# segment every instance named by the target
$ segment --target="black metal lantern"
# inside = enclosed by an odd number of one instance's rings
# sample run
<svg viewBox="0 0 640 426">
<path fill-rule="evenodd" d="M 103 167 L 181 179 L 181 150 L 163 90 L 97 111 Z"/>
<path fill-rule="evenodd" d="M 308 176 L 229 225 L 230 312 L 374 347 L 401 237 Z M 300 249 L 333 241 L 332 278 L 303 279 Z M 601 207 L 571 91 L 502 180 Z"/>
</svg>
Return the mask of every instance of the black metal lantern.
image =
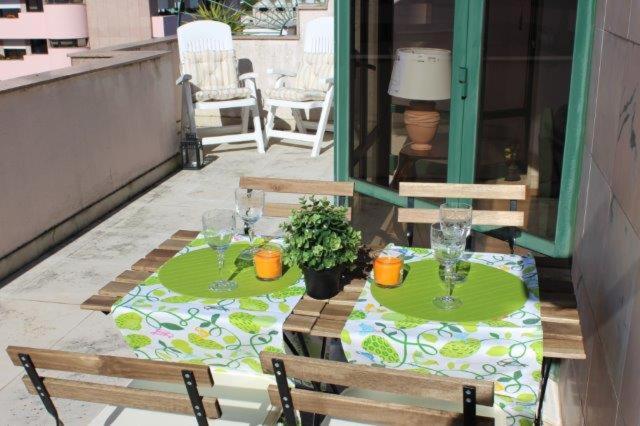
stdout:
<svg viewBox="0 0 640 426">
<path fill-rule="evenodd" d="M 196 170 L 200 169 L 204 166 L 203 157 L 203 150 L 202 141 L 193 133 L 186 133 L 184 139 L 181 143 L 181 147 L 182 163 L 183 169 Z"/>
</svg>

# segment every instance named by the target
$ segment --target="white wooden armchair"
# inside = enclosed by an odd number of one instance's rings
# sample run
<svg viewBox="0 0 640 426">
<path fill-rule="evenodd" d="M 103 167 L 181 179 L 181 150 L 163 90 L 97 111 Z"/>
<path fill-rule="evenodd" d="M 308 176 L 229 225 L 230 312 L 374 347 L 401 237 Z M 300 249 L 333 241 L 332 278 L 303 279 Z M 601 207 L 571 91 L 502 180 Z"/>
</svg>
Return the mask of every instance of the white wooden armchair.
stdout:
<svg viewBox="0 0 640 426">
<path fill-rule="evenodd" d="M 304 30 L 305 34 L 304 50 L 302 62 L 297 72 L 270 69 L 267 72 L 276 76 L 275 87 L 265 91 L 264 102 L 268 112 L 265 128 L 265 138 L 267 142 L 273 137 L 292 139 L 313 143 L 311 157 L 319 156 L 320 146 L 326 130 L 332 131 L 333 127 L 327 123 L 332 105 L 334 88 L 333 70 L 334 54 L 333 17 L 321 17 L 307 23 Z M 298 132 L 274 130 L 275 113 L 278 107 L 291 108 Z M 299 110 L 304 110 L 308 118 L 311 109 L 322 109 L 318 123 L 303 120 Z M 286 84 L 286 78 L 295 78 L 290 85 Z M 307 129 L 316 129 L 315 134 L 307 134 Z"/>
<path fill-rule="evenodd" d="M 227 126 L 240 133 L 202 138 L 203 145 L 210 145 L 255 140 L 259 154 L 264 152 L 264 141 L 257 99 L 254 73 L 238 74 L 230 27 L 223 23 L 212 21 L 195 21 L 179 27 L 177 31 L 180 59 L 181 74 L 176 83 L 182 85 L 183 113 L 182 130 L 196 135 L 195 110 L 241 108 L 242 125 L 238 126 Z M 253 132 L 248 131 L 249 114 L 253 115 Z"/>
</svg>

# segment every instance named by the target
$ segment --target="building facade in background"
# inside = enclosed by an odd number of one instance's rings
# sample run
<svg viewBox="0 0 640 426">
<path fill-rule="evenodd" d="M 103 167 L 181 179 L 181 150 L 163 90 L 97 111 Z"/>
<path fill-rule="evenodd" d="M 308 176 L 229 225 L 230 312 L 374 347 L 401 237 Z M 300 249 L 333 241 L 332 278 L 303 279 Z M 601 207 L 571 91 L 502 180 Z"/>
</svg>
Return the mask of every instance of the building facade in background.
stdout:
<svg viewBox="0 0 640 426">
<path fill-rule="evenodd" d="M 0 80 L 4 80 L 71 66 L 71 60 L 68 55 L 79 51 L 138 41 L 175 34 L 177 26 L 177 15 L 159 16 L 161 11 L 174 6 L 171 0 L 0 0 Z"/>
<path fill-rule="evenodd" d="M 88 49 L 88 33 L 86 7 L 82 0 L 0 0 L 0 81 L 24 75 L 38 73 L 72 65 L 68 54 Z"/>
</svg>

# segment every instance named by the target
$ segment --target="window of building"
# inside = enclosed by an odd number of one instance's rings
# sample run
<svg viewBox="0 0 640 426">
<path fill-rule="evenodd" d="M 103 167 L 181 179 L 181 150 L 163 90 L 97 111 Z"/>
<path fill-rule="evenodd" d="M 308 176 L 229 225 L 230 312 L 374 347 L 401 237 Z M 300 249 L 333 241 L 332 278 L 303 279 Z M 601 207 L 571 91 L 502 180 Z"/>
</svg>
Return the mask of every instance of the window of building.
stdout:
<svg viewBox="0 0 640 426">
<path fill-rule="evenodd" d="M 50 47 L 55 48 L 64 48 L 83 47 L 87 47 L 88 38 L 82 38 L 80 39 L 64 39 L 50 40 Z"/>
<path fill-rule="evenodd" d="M 4 55 L 5 59 L 10 60 L 22 60 L 24 56 L 25 54 L 26 56 L 26 50 L 24 49 L 9 49 L 5 48 L 4 51 Z"/>
<path fill-rule="evenodd" d="M 0 18 L 17 18 L 19 17 L 20 9 L 0 9 Z"/>
<path fill-rule="evenodd" d="M 39 12 L 43 11 L 43 0 L 26 0 L 26 8 L 28 12 Z"/>
<path fill-rule="evenodd" d="M 30 41 L 31 49 L 31 53 L 34 54 L 47 54 L 48 52 L 47 41 L 44 39 L 33 39 L 31 40 Z"/>
</svg>

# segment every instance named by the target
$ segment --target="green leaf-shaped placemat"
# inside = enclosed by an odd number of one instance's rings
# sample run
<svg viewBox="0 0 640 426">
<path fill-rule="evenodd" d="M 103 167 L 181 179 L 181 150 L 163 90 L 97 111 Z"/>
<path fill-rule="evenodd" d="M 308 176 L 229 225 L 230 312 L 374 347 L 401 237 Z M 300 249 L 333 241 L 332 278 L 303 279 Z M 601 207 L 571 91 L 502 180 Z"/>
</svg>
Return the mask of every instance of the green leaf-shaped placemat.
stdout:
<svg viewBox="0 0 640 426">
<path fill-rule="evenodd" d="M 221 275 L 218 274 L 217 265 L 217 253 L 210 249 L 200 249 L 173 258 L 166 262 L 158 271 L 158 279 L 165 287 L 179 294 L 201 298 L 223 297 L 228 298 L 238 298 L 262 295 L 282 290 L 296 283 L 302 275 L 298 267 L 286 268 L 282 277 L 274 281 L 264 282 L 257 279 L 253 265 L 246 266 L 238 272 L 234 279 L 238 285 L 237 289 L 231 291 L 215 292 L 209 290 L 209 284 L 221 278 L 228 279 L 237 269 L 236 260 L 240 252 L 249 246 L 245 243 L 237 243 L 231 245 L 225 254 L 225 262 Z"/>
<path fill-rule="evenodd" d="M 381 288 L 372 283 L 371 288 L 373 297 L 382 305 L 398 313 L 427 320 L 460 322 L 469 321 L 480 321 L 501 318 L 521 308 L 527 300 L 527 291 L 525 285 L 518 277 L 499 269 L 476 263 L 469 262 L 469 272 L 465 282 L 456 286 L 453 295 L 464 302 L 460 308 L 449 311 L 440 310 L 433 305 L 434 297 L 447 294 L 439 275 L 439 263 L 434 260 L 424 260 L 405 264 L 406 274 L 403 284 L 396 288 Z"/>
</svg>

